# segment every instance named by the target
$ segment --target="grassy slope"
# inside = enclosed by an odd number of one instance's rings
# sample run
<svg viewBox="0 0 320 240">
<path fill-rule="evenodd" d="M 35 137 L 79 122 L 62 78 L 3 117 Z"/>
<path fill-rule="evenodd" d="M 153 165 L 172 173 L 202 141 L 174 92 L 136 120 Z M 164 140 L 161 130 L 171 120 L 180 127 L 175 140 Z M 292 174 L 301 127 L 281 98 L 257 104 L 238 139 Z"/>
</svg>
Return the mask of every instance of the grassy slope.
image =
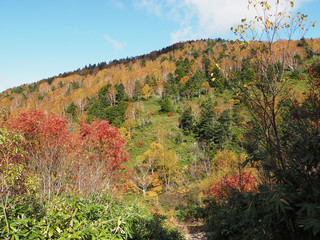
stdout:
<svg viewBox="0 0 320 240">
<path fill-rule="evenodd" d="M 174 150 L 177 154 L 178 158 L 184 161 L 180 163 L 183 164 L 188 156 L 188 146 L 190 142 L 195 142 L 195 139 L 192 137 L 187 137 L 183 136 L 182 132 L 178 125 L 180 114 L 176 112 L 173 116 L 169 117 L 167 113 L 163 113 L 159 112 L 160 108 L 159 102 L 159 98 L 152 97 L 148 101 L 144 101 L 144 110 L 142 116 L 146 116 L 147 112 L 155 110 L 157 112 L 153 115 L 151 115 L 151 124 L 144 127 L 135 129 L 134 135 L 128 144 L 129 148 L 129 153 L 131 160 L 128 166 L 133 166 L 134 163 L 137 156 L 141 155 L 148 150 L 153 142 L 157 142 L 162 144 L 167 150 Z M 144 147 L 138 147 L 138 142 L 144 142 Z"/>
</svg>

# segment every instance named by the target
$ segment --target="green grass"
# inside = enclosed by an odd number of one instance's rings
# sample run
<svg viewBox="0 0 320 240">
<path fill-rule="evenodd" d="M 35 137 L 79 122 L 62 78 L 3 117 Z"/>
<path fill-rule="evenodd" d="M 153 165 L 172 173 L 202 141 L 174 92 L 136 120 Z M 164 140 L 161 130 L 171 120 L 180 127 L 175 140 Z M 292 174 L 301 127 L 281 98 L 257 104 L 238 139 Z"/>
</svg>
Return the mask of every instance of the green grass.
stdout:
<svg viewBox="0 0 320 240">
<path fill-rule="evenodd" d="M 135 129 L 135 133 L 131 140 L 130 140 L 128 144 L 129 148 L 129 155 L 131 160 L 126 166 L 131 167 L 134 165 L 136 157 L 142 154 L 148 150 L 153 142 L 159 142 L 163 145 L 166 150 L 172 150 L 176 152 L 179 159 L 184 160 L 189 157 L 188 150 L 188 145 L 196 141 L 193 137 L 189 137 L 183 136 L 182 130 L 178 126 L 180 114 L 175 112 L 173 116 L 169 117 L 167 113 L 162 113 L 158 111 L 160 110 L 159 99 L 154 97 L 153 97 L 147 101 L 144 101 L 144 111 L 141 117 L 145 117 L 147 112 L 154 110 L 156 110 L 155 114 L 151 116 L 151 124 L 140 128 Z M 144 147 L 138 147 L 138 142 L 140 141 L 144 142 Z M 160 131 L 164 131 L 167 133 L 163 135 L 165 136 L 160 136 Z"/>
</svg>

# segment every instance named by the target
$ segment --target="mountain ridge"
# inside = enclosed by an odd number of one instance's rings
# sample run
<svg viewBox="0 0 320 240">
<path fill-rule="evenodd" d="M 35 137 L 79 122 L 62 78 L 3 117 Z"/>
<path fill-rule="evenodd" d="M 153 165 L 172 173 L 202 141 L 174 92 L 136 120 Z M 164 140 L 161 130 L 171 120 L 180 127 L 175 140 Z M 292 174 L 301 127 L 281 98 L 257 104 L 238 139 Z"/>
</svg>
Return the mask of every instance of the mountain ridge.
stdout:
<svg viewBox="0 0 320 240">
<path fill-rule="evenodd" d="M 154 89 L 158 83 L 162 84 L 167 82 L 169 74 L 176 74 L 178 61 L 187 59 L 191 62 L 188 74 L 182 73 L 180 79 L 186 77 L 181 82 L 186 82 L 188 77 L 190 78 L 197 71 L 210 82 L 210 77 L 207 73 L 214 68 L 215 64 L 219 65 L 223 77 L 227 76 L 232 68 L 237 68 L 243 59 L 249 55 L 251 51 L 244 46 L 233 41 L 218 39 L 213 39 L 182 42 L 174 44 L 157 51 L 153 51 L 147 54 L 129 58 L 111 61 L 107 64 L 104 62 L 98 64 L 90 65 L 81 69 L 61 74 L 29 84 L 25 84 L 18 87 L 8 89 L 0 94 L 0 101 L 3 111 L 12 112 L 19 109 L 24 110 L 35 108 L 50 111 L 50 105 L 58 107 L 52 109 L 53 112 L 64 115 L 67 108 L 71 102 L 82 102 L 81 97 L 91 99 L 96 96 L 100 88 L 109 83 L 114 84 L 123 84 L 125 88 L 125 93 L 131 98 L 135 96 L 133 92 L 135 83 L 139 82 L 142 87 L 148 82 Z M 292 68 L 298 67 L 299 59 L 307 59 L 308 51 L 319 52 L 319 39 L 309 39 L 302 43 L 299 41 L 290 41 L 292 52 L 290 53 L 292 61 Z M 61 104 L 56 103 L 61 100 Z M 149 79 L 154 82 L 151 84 Z"/>
</svg>

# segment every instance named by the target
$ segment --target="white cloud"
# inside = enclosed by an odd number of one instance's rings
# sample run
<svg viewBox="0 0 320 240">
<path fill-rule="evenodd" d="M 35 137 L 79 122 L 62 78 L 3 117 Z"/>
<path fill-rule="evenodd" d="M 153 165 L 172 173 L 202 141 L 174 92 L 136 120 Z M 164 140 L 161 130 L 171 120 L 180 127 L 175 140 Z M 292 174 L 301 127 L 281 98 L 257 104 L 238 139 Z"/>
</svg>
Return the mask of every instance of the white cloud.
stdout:
<svg viewBox="0 0 320 240">
<path fill-rule="evenodd" d="M 197 27 L 198 32 L 197 35 L 203 35 L 203 37 L 210 37 L 213 33 L 218 34 L 224 34 L 228 32 L 231 26 L 239 22 L 243 18 L 248 15 L 247 0 L 191 0 L 186 0 L 186 3 L 190 9 L 194 9 L 195 14 L 198 20 Z"/>
<path fill-rule="evenodd" d="M 106 34 L 105 33 L 104 37 L 107 41 L 111 43 L 113 48 L 118 50 L 121 49 L 126 46 L 126 43 L 122 43 L 115 40 L 108 35 Z"/>
<path fill-rule="evenodd" d="M 171 41 L 174 42 L 182 41 L 192 39 L 196 39 L 214 37 L 221 37 L 226 36 L 231 33 L 230 28 L 240 22 L 242 18 L 250 18 L 256 15 L 256 13 L 253 9 L 249 11 L 248 8 L 248 0 L 164 0 L 137 0 L 134 5 L 140 9 L 144 9 L 151 13 L 155 14 L 158 16 L 167 18 L 180 24 L 180 28 L 171 33 Z M 312 1 L 314 0 L 295 0 L 295 9 L 298 9 L 303 3 Z M 267 0 L 270 4 L 275 2 L 275 0 Z M 284 0 L 280 0 L 280 3 L 286 1 Z"/>
<path fill-rule="evenodd" d="M 192 27 L 190 26 L 186 26 L 188 27 L 182 28 L 176 31 L 171 33 L 171 42 L 175 43 L 181 41 L 185 39 L 191 39 L 193 34 L 192 33 Z"/>
<path fill-rule="evenodd" d="M 148 0 L 137 0 L 136 2 L 135 0 L 134 7 L 137 9 L 143 10 L 145 9 L 150 13 L 154 14 L 160 17 L 161 15 L 162 17 L 162 10 L 164 6 L 165 2 L 166 1 Z"/>
<path fill-rule="evenodd" d="M 114 6 L 120 9 L 124 9 L 125 7 L 125 5 L 122 1 L 118 0 L 108 0 L 107 4 L 113 5 Z"/>
</svg>

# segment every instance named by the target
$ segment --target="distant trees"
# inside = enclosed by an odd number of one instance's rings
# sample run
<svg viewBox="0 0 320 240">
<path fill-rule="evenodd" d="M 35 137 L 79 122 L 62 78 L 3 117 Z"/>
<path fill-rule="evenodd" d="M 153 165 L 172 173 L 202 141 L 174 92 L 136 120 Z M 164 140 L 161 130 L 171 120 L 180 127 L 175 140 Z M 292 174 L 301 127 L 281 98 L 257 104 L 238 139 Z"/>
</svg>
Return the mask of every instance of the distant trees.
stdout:
<svg viewBox="0 0 320 240">
<path fill-rule="evenodd" d="M 110 105 L 114 105 L 120 102 L 129 100 L 128 96 L 123 96 L 123 86 L 125 95 L 129 96 L 131 100 L 140 100 L 142 96 L 147 97 L 154 93 L 162 98 L 169 97 L 176 103 L 185 98 L 189 99 L 211 92 L 222 93 L 225 87 L 235 88 L 233 81 L 226 82 L 226 77 L 232 75 L 231 71 L 240 67 L 243 59 L 251 57 L 253 53 L 258 52 L 255 48 L 248 49 L 245 44 L 239 45 L 231 41 L 217 40 L 204 40 L 181 43 L 153 53 L 152 56 L 146 55 L 112 61 L 108 64 L 104 63 L 92 64 L 72 72 L 63 73 L 27 86 L 22 86 L 7 91 L 0 96 L 2 103 L 9 102 L 10 110 L 20 109 L 25 107 L 41 109 L 45 111 L 52 111 L 58 114 L 64 115 L 72 100 L 77 107 L 76 118 L 85 120 L 88 107 L 101 90 L 99 98 L 104 108 Z M 316 57 L 318 39 L 311 40 L 307 39 L 297 47 L 297 42 L 291 42 L 287 48 L 288 61 L 286 66 L 294 71 L 298 66 L 301 71 L 301 60 L 313 51 Z M 151 93 L 145 95 L 140 92 L 148 83 Z M 109 83 L 116 89 L 110 89 L 109 93 L 103 91 L 107 89 Z M 275 43 L 275 49 L 281 48 L 282 43 Z M 146 67 L 141 67 L 140 63 L 144 59 Z M 306 43 L 310 45 L 308 49 L 304 47 Z M 115 90 L 118 92 L 114 100 Z M 258 44 L 251 42 L 253 47 Z M 103 85 L 107 88 L 102 90 Z M 295 59 L 290 57 L 296 55 Z"/>
<path fill-rule="evenodd" d="M 93 99 L 91 104 L 89 105 L 88 110 L 89 120 L 95 117 L 109 121 L 110 123 L 118 126 L 125 121 L 125 117 L 126 111 L 128 107 L 128 103 L 123 102 L 128 98 L 124 90 L 123 84 L 117 84 L 113 85 L 109 83 L 101 88 L 98 93 L 98 99 Z"/>
<path fill-rule="evenodd" d="M 219 150 L 226 149 L 233 150 L 231 151 L 239 152 L 241 148 L 241 143 L 239 139 L 239 135 L 243 133 L 244 129 L 239 125 L 239 112 L 237 109 L 237 105 L 234 104 L 232 108 L 223 110 L 222 108 L 218 107 L 210 100 L 205 100 L 207 101 L 202 102 L 200 112 L 201 110 L 201 115 L 197 119 L 194 115 L 190 106 L 187 106 L 184 110 L 179 120 L 179 127 L 183 129 L 184 134 L 188 135 L 192 134 L 195 135 L 201 144 L 206 146 L 206 150 L 212 154 L 213 154 Z"/>
</svg>

